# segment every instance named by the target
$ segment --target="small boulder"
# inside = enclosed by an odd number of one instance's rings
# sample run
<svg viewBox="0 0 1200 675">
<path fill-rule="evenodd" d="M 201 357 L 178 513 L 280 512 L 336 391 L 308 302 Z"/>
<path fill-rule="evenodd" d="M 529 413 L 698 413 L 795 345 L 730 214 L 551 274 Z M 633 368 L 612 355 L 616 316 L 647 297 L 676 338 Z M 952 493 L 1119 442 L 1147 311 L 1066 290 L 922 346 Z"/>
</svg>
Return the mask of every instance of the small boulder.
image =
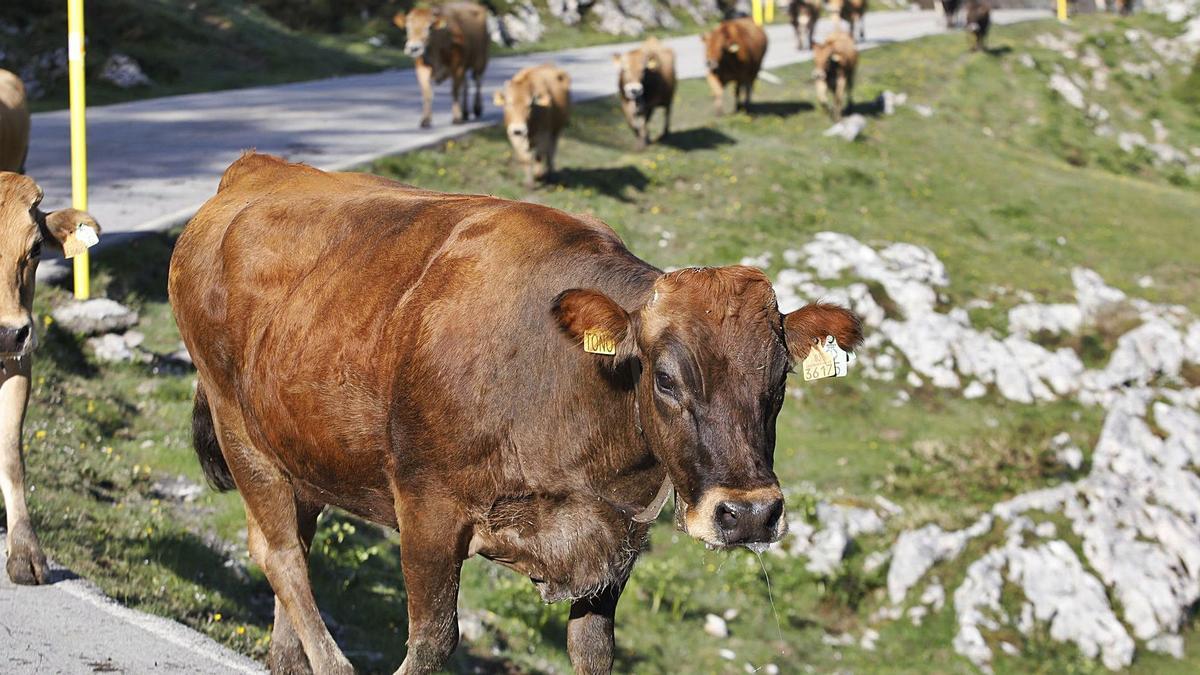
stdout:
<svg viewBox="0 0 1200 675">
<path fill-rule="evenodd" d="M 143 86 L 148 86 L 152 84 L 151 79 L 145 75 L 137 61 L 125 54 L 113 53 L 104 64 L 99 75 L 100 79 L 108 82 L 122 89 L 128 89 Z"/>
<path fill-rule="evenodd" d="M 136 325 L 139 320 L 138 313 L 110 299 L 104 298 L 94 298 L 86 301 L 77 301 L 58 307 L 51 312 L 52 319 L 71 333 L 87 336 L 92 336 L 107 333 L 122 332 Z"/>
</svg>

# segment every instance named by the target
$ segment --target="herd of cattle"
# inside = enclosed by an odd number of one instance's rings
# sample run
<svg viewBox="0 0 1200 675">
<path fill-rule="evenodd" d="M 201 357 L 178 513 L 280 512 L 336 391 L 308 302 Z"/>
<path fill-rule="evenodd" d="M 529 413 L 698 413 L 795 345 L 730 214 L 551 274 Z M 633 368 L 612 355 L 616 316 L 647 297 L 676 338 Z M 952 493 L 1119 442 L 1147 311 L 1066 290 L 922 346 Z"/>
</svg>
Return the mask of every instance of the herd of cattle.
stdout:
<svg viewBox="0 0 1200 675">
<path fill-rule="evenodd" d="M 487 8 L 473 2 L 454 2 L 394 15 L 394 25 L 406 31 L 405 52 L 415 59 L 415 70 L 422 94 L 421 127 L 431 126 L 433 85 L 451 79 L 453 121 L 458 124 L 482 115 L 482 81 L 488 58 Z M 504 125 L 515 158 L 524 170 L 526 186 L 553 173 L 558 141 L 570 115 L 570 76 L 552 63 L 519 70 L 494 96 L 494 103 L 503 109 Z M 858 56 L 854 35 L 864 40 L 867 0 L 790 0 L 789 13 L 799 49 L 812 48 L 816 100 L 835 121 L 851 103 Z M 649 120 L 656 109 L 663 109 L 663 136 L 668 135 L 676 85 L 675 52 L 652 36 L 637 48 L 612 56 L 618 69 L 618 94 L 622 110 L 641 150 L 649 141 Z M 767 33 L 747 16 L 726 19 L 703 36 L 705 64 L 717 114 L 725 111 L 725 89 L 734 84 L 734 109 L 747 111 L 768 45 Z M 990 24 L 990 5 L 984 0 L 942 0 L 947 26 L 954 26 L 965 3 L 965 26 L 973 41 L 972 49 L 982 49 Z M 836 30 L 818 45 L 812 39 L 823 9 L 847 24 L 849 31 Z M 468 109 L 468 74 L 475 86 L 473 107 Z"/>
</svg>

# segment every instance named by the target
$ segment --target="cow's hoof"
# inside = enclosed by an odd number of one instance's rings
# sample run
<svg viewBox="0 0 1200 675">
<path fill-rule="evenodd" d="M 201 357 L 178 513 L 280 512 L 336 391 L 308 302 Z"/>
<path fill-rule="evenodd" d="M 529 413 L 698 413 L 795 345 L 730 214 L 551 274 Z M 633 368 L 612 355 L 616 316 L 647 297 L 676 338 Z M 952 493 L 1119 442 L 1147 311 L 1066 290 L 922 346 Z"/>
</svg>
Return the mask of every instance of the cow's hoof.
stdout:
<svg viewBox="0 0 1200 675">
<path fill-rule="evenodd" d="M 474 117 L 477 119 L 481 118 L 482 114 L 482 105 L 476 105 L 473 110 Z"/>
<path fill-rule="evenodd" d="M 268 666 L 271 674 L 296 675 L 312 675 L 313 671 L 298 639 L 293 636 L 289 644 L 285 645 L 272 641 L 268 657 Z"/>
<path fill-rule="evenodd" d="M 452 123 L 456 125 L 460 125 L 466 123 L 466 118 L 462 117 L 457 117 L 452 120 Z"/>
<path fill-rule="evenodd" d="M 425 118 L 420 121 L 420 128 L 430 128 L 432 125 L 431 119 Z"/>
<path fill-rule="evenodd" d="M 28 538 L 16 536 L 10 536 L 6 569 L 9 577 L 14 583 L 22 585 L 40 585 L 46 583 L 49 578 L 49 572 L 46 558 L 35 538 Z"/>
</svg>

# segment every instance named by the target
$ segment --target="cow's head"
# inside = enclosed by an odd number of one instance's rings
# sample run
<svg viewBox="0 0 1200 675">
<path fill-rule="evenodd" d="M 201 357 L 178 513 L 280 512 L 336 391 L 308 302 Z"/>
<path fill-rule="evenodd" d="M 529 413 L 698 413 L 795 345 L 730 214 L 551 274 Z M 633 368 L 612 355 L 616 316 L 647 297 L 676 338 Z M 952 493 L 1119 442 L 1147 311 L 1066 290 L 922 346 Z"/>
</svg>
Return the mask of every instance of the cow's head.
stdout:
<svg viewBox="0 0 1200 675">
<path fill-rule="evenodd" d="M 817 79 L 828 76 L 832 73 L 836 73 L 835 68 L 841 65 L 842 56 L 837 47 L 840 38 L 850 39 L 848 35 L 840 31 L 836 31 L 823 42 L 813 47 L 813 78 Z"/>
<path fill-rule="evenodd" d="M 393 22 L 397 27 L 406 31 L 405 52 L 413 58 L 421 58 L 425 53 L 433 36 L 438 32 L 446 28 L 446 21 L 439 6 L 434 8 L 416 8 L 407 13 L 398 13 L 393 17 Z"/>
<path fill-rule="evenodd" d="M 503 87 L 494 94 L 494 103 L 503 109 L 504 126 L 508 137 L 514 148 L 519 152 L 527 152 L 530 146 L 529 129 L 531 119 L 538 108 L 544 108 L 553 104 L 550 93 L 536 86 L 534 82 L 525 72 L 518 75 L 504 83 Z M 564 88 L 569 87 L 569 75 L 564 71 L 559 71 L 556 76 Z"/>
<path fill-rule="evenodd" d="M 38 208 L 43 196 L 42 190 L 32 179 L 16 173 L 0 172 L 0 278 L 9 280 L 0 284 L 0 358 L 19 358 L 31 352 L 35 346 L 36 339 L 32 318 L 32 308 L 36 270 L 44 247 L 61 253 L 64 245 L 76 235 L 80 226 L 93 228 L 93 233 L 99 233 L 99 227 L 89 214 L 71 208 L 44 214 Z"/>
<path fill-rule="evenodd" d="M 784 401 L 786 375 L 824 336 L 833 335 L 843 349 L 851 350 L 861 342 L 861 324 L 852 312 L 829 304 L 812 304 L 782 316 L 770 283 L 762 272 L 745 266 L 680 270 L 662 275 L 655 283 L 651 301 L 631 313 L 597 290 L 575 289 L 564 292 L 556 302 L 555 313 L 564 332 L 582 342 L 599 334 L 613 340 L 615 355 L 596 355 L 608 368 L 628 368 L 635 374 L 639 421 L 649 447 L 665 467 L 679 497 L 677 519 L 688 534 L 714 546 L 776 542 L 786 531 L 783 496 L 773 469 L 776 418 Z"/>
<path fill-rule="evenodd" d="M 625 98 L 632 101 L 640 101 L 644 93 L 644 78 L 647 71 L 657 71 L 660 67 L 658 58 L 654 52 L 643 47 L 639 47 L 624 53 L 613 53 L 613 63 L 619 68 L 619 86 L 621 95 Z"/>
<path fill-rule="evenodd" d="M 735 40 L 725 24 L 721 24 L 711 31 L 699 37 L 705 46 L 705 61 L 708 71 L 716 71 L 724 59 L 736 59 L 741 47 L 739 43 Z"/>
</svg>

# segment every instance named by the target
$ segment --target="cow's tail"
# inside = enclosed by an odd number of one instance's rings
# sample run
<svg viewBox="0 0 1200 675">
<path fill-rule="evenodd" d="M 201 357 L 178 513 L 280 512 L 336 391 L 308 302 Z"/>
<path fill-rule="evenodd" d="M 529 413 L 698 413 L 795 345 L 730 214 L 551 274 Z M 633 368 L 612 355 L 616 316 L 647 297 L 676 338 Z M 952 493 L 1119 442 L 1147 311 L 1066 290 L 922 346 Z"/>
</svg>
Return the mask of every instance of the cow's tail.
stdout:
<svg viewBox="0 0 1200 675">
<path fill-rule="evenodd" d="M 237 489 L 233 478 L 222 452 L 218 441 L 210 407 L 203 386 L 198 385 L 194 400 L 192 428 L 194 448 L 203 471 L 211 487 L 222 492 Z"/>
</svg>

